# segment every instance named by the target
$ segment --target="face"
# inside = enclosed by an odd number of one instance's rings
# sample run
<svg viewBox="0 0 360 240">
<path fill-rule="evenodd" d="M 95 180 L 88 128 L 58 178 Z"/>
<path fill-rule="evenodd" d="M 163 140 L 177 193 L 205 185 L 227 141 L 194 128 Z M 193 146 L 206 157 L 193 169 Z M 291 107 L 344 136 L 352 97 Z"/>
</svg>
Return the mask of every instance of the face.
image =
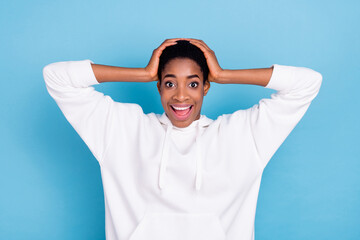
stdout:
<svg viewBox="0 0 360 240">
<path fill-rule="evenodd" d="M 199 119 L 203 100 L 203 98 L 208 92 L 210 84 L 207 80 L 205 84 L 203 84 L 203 74 L 199 65 L 191 59 L 185 58 L 176 58 L 171 60 L 166 64 L 162 73 L 161 86 L 159 81 L 157 85 L 160 94 L 163 107 L 166 114 L 174 126 L 182 128 L 189 126 L 194 121 Z"/>
</svg>

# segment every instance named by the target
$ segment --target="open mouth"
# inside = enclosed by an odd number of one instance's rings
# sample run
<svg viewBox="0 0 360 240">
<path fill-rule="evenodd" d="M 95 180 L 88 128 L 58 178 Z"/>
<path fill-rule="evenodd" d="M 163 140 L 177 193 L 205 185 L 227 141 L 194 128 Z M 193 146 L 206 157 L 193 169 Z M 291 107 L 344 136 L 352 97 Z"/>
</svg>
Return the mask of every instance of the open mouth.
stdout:
<svg viewBox="0 0 360 240">
<path fill-rule="evenodd" d="M 170 105 L 172 110 L 173 114 L 177 120 L 185 120 L 189 117 L 193 110 L 193 105 L 188 104 L 188 105 L 177 106 L 175 105 Z"/>
</svg>

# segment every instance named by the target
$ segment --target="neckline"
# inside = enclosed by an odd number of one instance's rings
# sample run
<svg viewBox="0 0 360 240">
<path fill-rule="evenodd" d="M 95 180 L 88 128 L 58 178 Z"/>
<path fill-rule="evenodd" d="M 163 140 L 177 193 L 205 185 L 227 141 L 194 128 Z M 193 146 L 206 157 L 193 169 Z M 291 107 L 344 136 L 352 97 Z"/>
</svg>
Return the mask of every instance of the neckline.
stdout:
<svg viewBox="0 0 360 240">
<path fill-rule="evenodd" d="M 172 124 L 170 120 L 167 116 L 165 112 L 164 112 L 160 115 L 161 114 L 157 114 L 158 120 L 162 123 L 166 125 L 166 126 L 171 125 L 174 130 L 181 131 L 191 131 L 195 130 L 198 125 L 198 127 L 202 127 L 209 126 L 213 121 L 213 120 L 208 118 L 204 115 L 200 115 L 200 118 L 196 120 L 195 120 L 188 126 L 183 128 L 177 127 L 173 125 Z"/>
</svg>

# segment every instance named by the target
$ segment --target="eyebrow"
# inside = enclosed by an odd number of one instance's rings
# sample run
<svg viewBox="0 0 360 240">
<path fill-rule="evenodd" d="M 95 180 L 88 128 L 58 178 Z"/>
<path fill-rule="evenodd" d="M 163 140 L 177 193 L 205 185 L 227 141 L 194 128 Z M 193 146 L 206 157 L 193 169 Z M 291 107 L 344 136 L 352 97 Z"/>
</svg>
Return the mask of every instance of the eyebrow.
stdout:
<svg viewBox="0 0 360 240">
<path fill-rule="evenodd" d="M 192 78 L 196 78 L 196 77 L 200 79 L 200 77 L 196 74 L 191 75 L 187 76 L 188 79 Z M 177 77 L 173 74 L 167 74 L 163 77 L 165 78 L 168 77 L 172 77 L 176 78 Z"/>
</svg>

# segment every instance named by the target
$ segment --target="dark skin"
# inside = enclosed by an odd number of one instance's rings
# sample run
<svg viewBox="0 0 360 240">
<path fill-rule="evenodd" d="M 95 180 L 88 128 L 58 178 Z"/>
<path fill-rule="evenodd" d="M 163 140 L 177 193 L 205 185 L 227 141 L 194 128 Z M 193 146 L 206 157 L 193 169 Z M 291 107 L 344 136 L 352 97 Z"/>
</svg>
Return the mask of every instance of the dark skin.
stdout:
<svg viewBox="0 0 360 240">
<path fill-rule="evenodd" d="M 157 86 L 161 97 L 161 101 L 166 114 L 174 126 L 182 128 L 190 125 L 194 121 L 199 119 L 200 115 L 203 98 L 207 93 L 210 87 L 210 83 L 207 81 L 203 84 L 203 74 L 199 65 L 194 61 L 188 58 L 174 58 L 166 64 L 162 73 L 162 77 L 161 84 L 158 80 Z M 189 117 L 184 120 L 178 120 L 175 115 L 175 113 L 171 106 L 171 105 L 180 106 L 184 104 L 190 104 L 192 109 Z"/>
<path fill-rule="evenodd" d="M 200 118 L 200 115 L 203 99 L 206 95 L 210 87 L 210 82 L 225 84 L 252 84 L 262 86 L 266 86 L 270 80 L 273 68 L 245 69 L 233 70 L 221 68 L 213 51 L 201 40 L 189 38 L 175 38 L 165 40 L 159 47 L 154 50 L 148 65 L 144 68 L 129 68 L 92 64 L 92 68 L 98 82 L 109 82 L 116 81 L 120 82 L 124 81 L 129 82 L 143 82 L 158 81 L 157 85 L 163 107 L 166 114 L 174 126 L 182 128 L 189 126 L 194 121 Z M 167 63 L 162 74 L 162 80 L 160 84 L 157 74 L 159 63 L 159 59 L 164 49 L 168 46 L 177 44 L 176 40 L 186 40 L 203 51 L 205 57 L 209 68 L 208 82 L 203 83 L 203 76 L 200 68 L 197 63 L 190 59 L 173 59 Z M 192 105 L 192 113 L 185 119 L 180 120 L 175 117 L 172 105 L 179 107 L 179 104 L 183 104 Z M 164 77 L 168 74 L 172 74 L 172 76 Z"/>
</svg>

